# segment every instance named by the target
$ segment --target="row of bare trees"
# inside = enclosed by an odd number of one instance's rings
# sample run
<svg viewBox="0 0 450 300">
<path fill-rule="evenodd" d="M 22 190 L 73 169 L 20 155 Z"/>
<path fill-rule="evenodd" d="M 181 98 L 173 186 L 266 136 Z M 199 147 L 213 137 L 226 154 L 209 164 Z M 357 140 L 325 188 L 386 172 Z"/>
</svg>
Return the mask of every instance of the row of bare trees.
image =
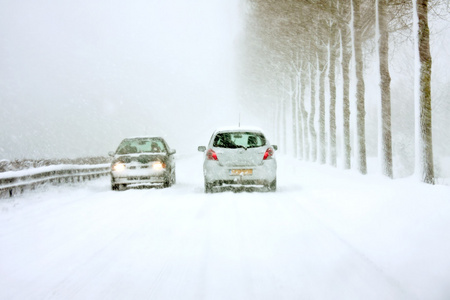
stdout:
<svg viewBox="0 0 450 300">
<path fill-rule="evenodd" d="M 352 162 L 362 174 L 367 174 L 365 89 L 364 74 L 364 45 L 369 41 L 375 41 L 379 65 L 380 91 L 378 125 L 378 152 L 383 174 L 393 179 L 390 76 L 389 69 L 389 33 L 395 31 L 413 29 L 416 52 L 415 96 L 416 100 L 416 172 L 423 182 L 434 184 L 431 106 L 431 57 L 429 45 L 428 12 L 428 0 L 246 0 L 246 27 L 244 45 L 241 55 L 241 69 L 244 97 L 250 94 L 265 108 L 274 104 L 276 120 L 284 145 L 286 141 L 287 116 L 291 115 L 294 152 L 302 159 L 337 165 L 337 115 L 342 116 L 342 144 L 344 168 L 351 168 Z M 354 142 L 351 141 L 351 104 L 355 107 L 355 125 Z M 351 79 L 355 88 L 355 96 L 350 95 Z M 338 73 L 342 88 L 338 91 L 336 81 Z M 336 106 L 338 96 L 342 107 Z"/>
</svg>

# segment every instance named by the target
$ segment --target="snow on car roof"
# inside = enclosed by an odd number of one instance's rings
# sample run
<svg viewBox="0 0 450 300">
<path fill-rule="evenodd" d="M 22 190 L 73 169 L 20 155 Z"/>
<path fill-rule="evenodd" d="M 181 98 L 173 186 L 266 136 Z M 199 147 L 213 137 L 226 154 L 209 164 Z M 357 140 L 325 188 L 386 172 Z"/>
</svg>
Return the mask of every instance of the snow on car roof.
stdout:
<svg viewBox="0 0 450 300">
<path fill-rule="evenodd" d="M 261 128 L 253 126 L 227 126 L 225 127 L 220 127 L 215 130 L 215 133 L 220 132 L 228 132 L 232 131 L 243 132 L 259 132 L 264 133 L 264 132 Z"/>
<path fill-rule="evenodd" d="M 134 137 L 130 137 L 124 138 L 124 140 L 135 139 L 147 139 L 162 138 L 161 136 L 132 136 Z"/>
</svg>

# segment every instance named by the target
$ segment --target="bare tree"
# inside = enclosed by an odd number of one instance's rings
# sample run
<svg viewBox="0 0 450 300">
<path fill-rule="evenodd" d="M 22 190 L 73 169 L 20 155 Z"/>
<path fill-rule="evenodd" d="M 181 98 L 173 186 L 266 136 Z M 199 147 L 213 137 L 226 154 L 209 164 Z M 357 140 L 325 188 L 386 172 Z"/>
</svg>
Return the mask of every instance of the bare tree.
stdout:
<svg viewBox="0 0 450 300">
<path fill-rule="evenodd" d="M 365 141 L 365 95 L 364 97 L 365 87 L 363 75 L 363 66 L 362 43 L 362 28 L 363 28 L 360 16 L 360 8 L 361 0 L 352 0 L 353 35 L 353 44 L 354 58 L 356 73 L 356 101 L 357 101 L 356 105 L 357 133 L 356 138 L 357 152 L 356 156 L 358 169 L 363 174 L 367 174 L 366 148 Z"/>
<path fill-rule="evenodd" d="M 317 134 L 315 128 L 315 117 L 316 103 L 315 105 L 316 99 L 316 73 L 317 65 L 312 63 L 317 61 L 315 53 L 314 55 L 311 55 L 311 62 L 309 63 L 310 89 L 310 101 L 309 126 L 311 146 L 311 161 L 317 161 Z"/>
<path fill-rule="evenodd" d="M 297 127 L 298 123 L 297 119 L 298 93 L 298 75 L 295 69 L 291 74 L 291 89 L 290 93 L 291 97 L 291 103 L 292 125 L 292 129 L 293 149 L 294 157 L 298 158 L 298 138 Z"/>
<path fill-rule="evenodd" d="M 351 50 L 350 27 L 351 15 L 349 12 L 349 2 L 345 0 L 340 2 L 338 13 L 340 17 L 339 28 L 340 36 L 341 52 L 342 86 L 343 84 L 342 94 L 343 108 L 342 106 L 343 118 L 343 147 L 344 165 L 344 169 L 350 169 L 351 165 L 351 153 L 350 130 L 350 98 L 349 94 L 350 86 L 350 69 L 349 67 L 352 54 Z"/>
<path fill-rule="evenodd" d="M 310 160 L 310 148 L 308 134 L 308 122 L 307 124 L 308 117 L 308 113 L 305 108 L 305 91 L 307 87 L 307 81 L 306 79 L 307 75 L 307 71 L 305 65 L 307 64 L 302 64 L 301 72 L 300 77 L 300 82 L 299 115 L 301 116 L 300 120 L 301 120 L 303 130 L 302 131 L 303 135 L 302 144 L 302 148 L 303 155 L 302 157 L 306 160 Z"/>
<path fill-rule="evenodd" d="M 392 142 L 391 123 L 391 106 L 390 83 L 391 81 L 389 69 L 389 42 L 388 19 L 387 12 L 388 4 L 388 0 L 377 0 L 376 6 L 378 47 L 379 64 L 380 82 L 381 94 L 379 114 L 379 137 L 378 141 L 379 148 L 378 155 L 380 159 L 382 173 L 386 176 L 393 178 Z"/>
<path fill-rule="evenodd" d="M 431 89 L 431 74 L 432 60 L 430 50 L 428 18 L 428 0 L 412 0 L 414 7 L 414 27 L 415 49 L 416 54 L 415 81 L 416 134 L 416 149 L 415 172 L 422 182 L 431 184 L 435 184 L 433 158 L 432 131 Z"/>
<path fill-rule="evenodd" d="M 319 48 L 321 48 L 318 52 L 318 61 L 319 83 L 319 142 L 319 163 L 323 164 L 326 163 L 326 152 L 327 146 L 326 148 L 325 116 L 325 83 L 327 63 L 326 52 L 323 46 Z"/>
<path fill-rule="evenodd" d="M 328 45 L 329 57 L 329 65 L 328 69 L 330 98 L 329 105 L 329 144 L 330 164 L 335 167 L 337 166 L 336 138 L 336 74 L 335 70 L 336 68 L 337 36 L 337 26 L 335 22 L 333 22 L 330 27 L 329 46 Z"/>
</svg>

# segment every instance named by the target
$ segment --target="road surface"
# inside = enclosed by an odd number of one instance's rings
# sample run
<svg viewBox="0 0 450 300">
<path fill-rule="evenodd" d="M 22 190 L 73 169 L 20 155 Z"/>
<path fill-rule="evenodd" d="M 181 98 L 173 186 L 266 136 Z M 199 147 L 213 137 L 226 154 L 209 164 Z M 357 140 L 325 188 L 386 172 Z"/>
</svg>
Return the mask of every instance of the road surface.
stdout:
<svg viewBox="0 0 450 300">
<path fill-rule="evenodd" d="M 449 239 L 443 232 L 430 237 L 426 228 L 404 234 L 407 227 L 419 217 L 424 218 L 435 211 L 411 210 L 412 217 L 396 218 L 404 200 L 393 201 L 396 191 L 406 185 L 393 186 L 386 180 L 377 178 L 376 184 L 353 171 L 336 170 L 330 167 L 303 163 L 284 157 L 279 159 L 278 181 L 279 187 L 276 193 L 244 190 L 226 191 L 210 194 L 204 194 L 200 154 L 178 159 L 177 165 L 178 184 L 169 189 L 136 189 L 120 192 L 110 191 L 109 178 L 28 193 L 12 199 L 1 200 L 0 223 L 0 299 L 425 299 L 448 299 L 450 278 Z M 449 189 L 436 192 L 435 200 L 447 214 L 449 208 L 439 199 Z M 448 226 L 448 215 L 432 226 Z"/>
</svg>

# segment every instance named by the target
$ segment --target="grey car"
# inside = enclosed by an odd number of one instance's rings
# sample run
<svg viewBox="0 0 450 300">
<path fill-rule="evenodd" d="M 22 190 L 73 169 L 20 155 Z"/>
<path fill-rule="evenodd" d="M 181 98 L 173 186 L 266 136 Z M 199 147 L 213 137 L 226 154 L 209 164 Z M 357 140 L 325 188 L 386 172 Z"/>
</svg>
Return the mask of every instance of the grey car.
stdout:
<svg viewBox="0 0 450 300">
<path fill-rule="evenodd" d="M 112 190 L 122 190 L 128 187 L 150 185 L 159 185 L 167 188 L 176 182 L 175 163 L 174 155 L 176 151 L 170 148 L 164 139 L 160 137 L 135 137 L 133 138 L 127 138 L 122 141 L 115 152 L 110 152 L 109 155 L 113 157 L 111 168 L 111 184 Z"/>
<path fill-rule="evenodd" d="M 231 127 L 218 129 L 214 132 L 207 147 L 203 146 L 198 146 L 198 151 L 204 152 L 204 160 L 203 167 L 205 190 L 206 194 L 212 192 L 215 186 L 252 185 L 264 186 L 270 191 L 275 191 L 277 186 L 276 174 L 277 168 L 277 164 L 275 156 L 276 145 L 271 145 L 262 130 L 257 128 Z"/>
</svg>

